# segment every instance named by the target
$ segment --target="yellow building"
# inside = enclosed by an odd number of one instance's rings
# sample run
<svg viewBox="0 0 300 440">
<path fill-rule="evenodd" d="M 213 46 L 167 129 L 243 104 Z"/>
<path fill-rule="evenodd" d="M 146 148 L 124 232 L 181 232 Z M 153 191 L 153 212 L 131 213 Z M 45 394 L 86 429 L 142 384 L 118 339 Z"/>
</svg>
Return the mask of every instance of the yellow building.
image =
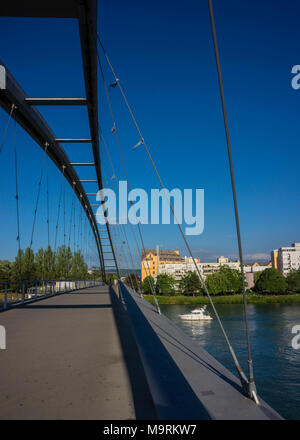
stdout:
<svg viewBox="0 0 300 440">
<path fill-rule="evenodd" d="M 271 251 L 271 255 L 272 267 L 276 269 L 278 269 L 278 249 Z"/>
<path fill-rule="evenodd" d="M 161 250 L 159 248 L 155 249 L 145 249 L 145 252 L 142 252 L 141 265 L 141 278 L 142 282 L 147 276 L 157 277 L 158 273 L 158 269 L 160 264 L 171 264 L 184 262 L 184 260 L 179 254 L 179 250 Z"/>
</svg>

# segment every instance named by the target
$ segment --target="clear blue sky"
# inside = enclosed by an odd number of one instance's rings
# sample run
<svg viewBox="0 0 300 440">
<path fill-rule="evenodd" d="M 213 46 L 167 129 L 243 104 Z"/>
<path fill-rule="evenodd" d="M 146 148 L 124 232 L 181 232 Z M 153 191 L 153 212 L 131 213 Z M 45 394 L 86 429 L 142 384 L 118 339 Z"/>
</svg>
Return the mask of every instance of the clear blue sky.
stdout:
<svg viewBox="0 0 300 440">
<path fill-rule="evenodd" d="M 230 180 L 221 107 L 208 13 L 207 1 L 114 1 L 99 1 L 99 32 L 127 95 L 167 188 L 205 188 L 205 227 L 203 235 L 189 239 L 195 255 L 205 260 L 214 260 L 218 255 L 237 256 L 237 249 Z M 244 250 L 247 260 L 268 258 L 270 250 L 300 240 L 299 173 L 299 132 L 300 92 L 291 88 L 291 66 L 300 63 L 299 47 L 300 35 L 299 20 L 300 6 L 298 0 L 226 0 L 214 0 L 214 7 L 231 136 Z M 75 20 L 21 19 L 0 18 L 1 58 L 29 96 L 85 96 L 77 25 Z M 2 215 L 0 221 L 0 258 L 13 258 L 16 251 L 16 235 L 12 138 L 13 134 L 11 125 L 0 165 L 1 197 Z M 37 182 L 41 167 L 42 152 L 19 127 L 18 146 L 21 178 L 22 228 L 24 243 L 28 244 Z M 159 187 L 143 150 L 130 151 L 138 138 L 121 101 L 119 93 L 116 88 L 112 93 L 112 100 L 119 126 L 120 137 L 129 167 L 132 186 L 147 189 Z M 58 137 L 88 137 L 87 115 L 84 109 L 40 108 Z M 174 226 L 151 226 L 143 228 L 146 247 L 178 248 L 186 255 L 182 241 Z M 100 119 L 119 177 L 123 177 L 116 144 L 112 143 L 111 125 L 100 87 Z M 73 161 L 91 161 L 92 157 L 89 145 L 76 145 L 65 148 Z M 54 166 L 50 166 L 51 213 L 57 209 L 60 178 Z M 45 246 L 45 200 L 41 200 L 40 219 L 35 240 L 35 247 Z M 0 136 L 8 116 L 1 110 L 0 119 Z M 92 178 L 91 171 L 81 170 L 81 178 Z M 112 80 L 106 68 L 108 82 Z"/>
</svg>

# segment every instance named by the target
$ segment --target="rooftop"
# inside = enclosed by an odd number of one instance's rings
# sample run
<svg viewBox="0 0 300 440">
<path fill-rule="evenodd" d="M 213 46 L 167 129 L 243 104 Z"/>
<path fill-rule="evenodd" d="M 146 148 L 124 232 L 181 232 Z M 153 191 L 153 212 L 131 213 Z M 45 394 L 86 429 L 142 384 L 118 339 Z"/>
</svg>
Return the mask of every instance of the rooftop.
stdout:
<svg viewBox="0 0 300 440">
<path fill-rule="evenodd" d="M 177 250 L 163 250 L 159 249 L 158 251 L 160 260 L 178 261 L 183 262 L 184 262 L 184 259 L 179 255 L 179 251 Z M 158 254 L 156 249 L 144 249 L 146 250 L 142 251 L 142 259 L 143 259 L 150 253 L 152 253 L 154 255 Z"/>
</svg>

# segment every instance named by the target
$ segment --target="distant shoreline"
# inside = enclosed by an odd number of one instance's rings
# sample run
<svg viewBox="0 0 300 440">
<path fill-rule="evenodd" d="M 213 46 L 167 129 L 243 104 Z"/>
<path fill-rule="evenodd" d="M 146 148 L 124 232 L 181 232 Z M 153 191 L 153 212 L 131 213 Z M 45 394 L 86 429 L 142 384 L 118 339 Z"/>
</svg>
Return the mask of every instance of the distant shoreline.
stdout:
<svg viewBox="0 0 300 440">
<path fill-rule="evenodd" d="M 256 295 L 252 294 L 247 296 L 247 302 L 250 304 L 265 304 L 288 303 L 300 303 L 300 292 L 299 294 L 265 295 Z M 204 296 L 157 296 L 159 304 L 187 305 L 210 304 L 208 297 Z M 243 298 L 242 294 L 237 294 L 235 295 L 212 296 L 213 302 L 216 304 L 243 304 Z M 146 300 L 152 304 L 154 304 L 153 295 L 143 295 Z"/>
</svg>

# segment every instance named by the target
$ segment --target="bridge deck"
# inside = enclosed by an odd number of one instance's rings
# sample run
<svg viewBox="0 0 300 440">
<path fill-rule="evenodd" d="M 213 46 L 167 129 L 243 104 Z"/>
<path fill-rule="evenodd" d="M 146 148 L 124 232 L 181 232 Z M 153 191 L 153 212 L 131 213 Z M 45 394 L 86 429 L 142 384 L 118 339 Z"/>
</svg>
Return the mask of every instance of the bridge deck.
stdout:
<svg viewBox="0 0 300 440">
<path fill-rule="evenodd" d="M 131 419 L 135 417 L 132 393 L 122 349 L 114 316 L 115 312 L 107 286 L 86 289 L 72 294 L 66 294 L 32 303 L 0 314 L 0 323 L 5 326 L 7 335 L 7 350 L 0 350 L 0 419 Z"/>
<path fill-rule="evenodd" d="M 210 355 L 165 316 L 157 313 L 154 307 L 132 290 L 121 284 L 121 292 L 134 329 L 134 333 L 139 347 L 144 367 L 151 391 L 154 404 L 160 419 L 242 420 L 275 420 L 282 417 L 260 398 L 259 406 L 243 395 L 239 380 L 214 358 Z"/>
<path fill-rule="evenodd" d="M 226 369 L 164 316 L 158 315 L 154 307 L 121 284 L 120 290 L 105 286 L 84 289 L 74 293 L 61 295 L 16 308 L 0 314 L 0 324 L 5 326 L 7 334 L 7 350 L 0 350 L 0 419 L 199 419 L 245 419 L 252 420 L 280 419 L 279 415 L 261 400 L 259 407 L 242 395 L 238 379 Z"/>
</svg>

